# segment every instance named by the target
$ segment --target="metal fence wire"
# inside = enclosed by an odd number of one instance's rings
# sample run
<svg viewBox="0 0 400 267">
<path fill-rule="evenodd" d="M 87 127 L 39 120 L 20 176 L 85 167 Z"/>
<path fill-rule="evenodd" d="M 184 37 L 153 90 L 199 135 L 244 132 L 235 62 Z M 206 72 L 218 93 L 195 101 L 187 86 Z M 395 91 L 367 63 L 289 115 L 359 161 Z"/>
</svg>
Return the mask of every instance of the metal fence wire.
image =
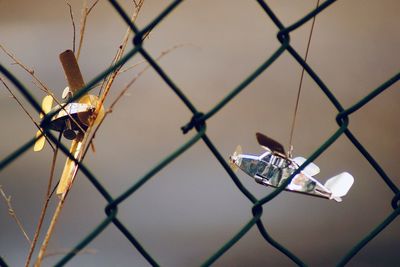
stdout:
<svg viewBox="0 0 400 267">
<path fill-rule="evenodd" d="M 278 31 L 277 38 L 281 45 L 277 50 L 214 107 L 207 112 L 200 112 L 163 70 L 152 56 L 142 46 L 144 36 L 155 27 L 178 6 L 184 1 L 178 0 L 174 1 L 150 23 L 142 29 L 137 28 L 116 0 L 108 0 L 134 33 L 132 41 L 134 46 L 124 57 L 113 66 L 101 73 L 71 98 L 69 102 L 76 100 L 113 71 L 134 56 L 138 54 L 142 55 L 151 66 L 193 114 L 192 119 L 181 128 L 184 134 L 190 131 L 197 131 L 196 135 L 150 170 L 134 184 L 116 198 L 111 197 L 107 190 L 83 163 L 78 163 L 81 171 L 109 204 L 104 208 L 106 216 L 102 222 L 56 264 L 60 266 L 65 264 L 113 223 L 152 266 L 159 266 L 156 259 L 139 243 L 135 237 L 118 218 L 118 206 L 133 194 L 152 177 L 199 141 L 202 140 L 229 175 L 234 183 L 252 204 L 252 218 L 227 242 L 204 262 L 202 266 L 209 266 L 225 253 L 253 227 L 256 226 L 265 241 L 292 260 L 296 265 L 307 266 L 304 262 L 281 244 L 270 236 L 261 219 L 263 212 L 263 206 L 277 196 L 290 182 L 293 177 L 309 163 L 313 161 L 320 155 L 341 136 L 345 135 L 375 170 L 393 193 L 391 204 L 393 211 L 365 237 L 361 240 L 338 262 L 336 266 L 344 266 L 369 242 L 397 218 L 400 212 L 400 193 L 399 189 L 366 149 L 361 144 L 349 128 L 349 116 L 360 109 L 400 79 L 400 71 L 349 108 L 345 109 L 330 90 L 314 71 L 291 45 L 290 40 L 290 34 L 330 6 L 335 0 L 325 1 L 318 7 L 290 26 L 284 26 L 267 3 L 262 0 L 257 0 L 259 5 L 277 27 Z M 258 199 L 245 188 L 233 172 L 207 135 L 206 126 L 207 121 L 218 112 L 262 73 L 267 70 L 270 65 L 282 55 L 286 50 L 305 70 L 337 110 L 336 120 L 338 127 L 335 133 L 327 139 L 291 177 L 278 188 L 263 198 Z M 41 111 L 40 105 L 34 98 L 26 87 L 4 66 L 0 64 L 0 70 L 21 93 L 37 112 Z M 2 170 L 31 148 L 37 139 L 33 138 L 5 158 L 0 163 L 0 170 Z M 43 128 L 51 141 L 57 143 L 58 139 L 45 127 L 55 112 L 46 115 L 42 123 Z M 64 145 L 59 143 L 59 147 L 63 153 L 72 159 L 72 155 Z M 5 260 L 0 257 L 0 265 L 7 266 Z"/>
</svg>

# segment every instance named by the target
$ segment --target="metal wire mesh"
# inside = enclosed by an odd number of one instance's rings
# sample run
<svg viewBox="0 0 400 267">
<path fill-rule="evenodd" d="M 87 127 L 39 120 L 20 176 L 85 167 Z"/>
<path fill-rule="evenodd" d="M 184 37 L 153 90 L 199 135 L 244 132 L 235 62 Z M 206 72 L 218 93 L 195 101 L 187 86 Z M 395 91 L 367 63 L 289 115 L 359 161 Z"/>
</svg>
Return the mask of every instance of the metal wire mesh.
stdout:
<svg viewBox="0 0 400 267">
<path fill-rule="evenodd" d="M 335 0 L 325 1 L 318 7 L 290 26 L 284 26 L 264 0 L 257 0 L 259 5 L 278 29 L 277 38 L 281 44 L 279 48 L 224 98 L 208 112 L 200 112 L 163 70 L 152 56 L 142 46 L 144 36 L 155 27 L 179 5 L 184 1 L 175 0 L 150 23 L 142 29 L 137 28 L 130 20 L 116 0 L 109 0 L 113 7 L 129 26 L 135 34 L 133 40 L 134 47 L 117 63 L 97 76 L 68 101 L 72 102 L 87 92 L 96 84 L 117 68 L 137 54 L 143 56 L 150 65 L 193 114 L 192 119 L 181 128 L 184 134 L 190 131 L 197 131 L 197 134 L 154 167 L 118 197 L 114 198 L 109 194 L 107 190 L 83 163 L 78 163 L 82 172 L 109 204 L 104 208 L 106 216 L 102 222 L 56 264 L 60 266 L 65 264 L 109 226 L 113 223 L 151 265 L 158 266 L 157 260 L 139 243 L 135 237 L 118 218 L 118 206 L 128 198 L 132 196 L 137 190 L 162 169 L 193 146 L 198 141 L 202 140 L 231 178 L 233 182 L 252 204 L 252 211 L 253 217 L 227 242 L 204 262 L 202 266 L 209 266 L 225 253 L 253 227 L 256 226 L 265 241 L 292 260 L 296 265 L 307 266 L 304 262 L 281 244 L 270 236 L 261 219 L 263 212 L 263 206 L 277 196 L 290 183 L 291 179 L 309 163 L 313 161 L 318 157 L 341 136 L 345 135 L 376 171 L 387 186 L 393 193 L 393 198 L 391 204 L 393 210 L 388 216 L 357 244 L 338 262 L 336 266 L 344 266 L 369 242 L 397 218 L 400 212 L 400 190 L 365 148 L 361 144 L 349 128 L 349 116 L 360 109 L 400 79 L 400 73 L 398 73 L 379 86 L 346 110 L 313 69 L 308 65 L 290 43 L 290 34 L 330 6 Z M 206 125 L 207 121 L 224 107 L 262 73 L 267 70 L 270 65 L 282 55 L 286 50 L 301 65 L 337 110 L 336 120 L 338 127 L 335 133 L 327 139 L 291 177 L 279 188 L 263 198 L 258 199 L 245 188 L 226 162 L 207 135 Z M 26 87 L 4 66 L 0 64 L 0 70 L 16 87 L 37 112 L 41 111 L 40 105 L 32 96 Z M 34 145 L 36 138 L 33 138 L 5 158 L 0 163 L 1 171 Z M 45 127 L 53 116 L 58 110 L 46 115 L 42 123 L 45 131 L 51 141 L 57 143 L 57 138 Z M 73 158 L 68 149 L 63 144 L 59 143 L 59 147 L 68 157 Z M 8 266 L 5 262 L 0 256 L 0 266 Z"/>
</svg>

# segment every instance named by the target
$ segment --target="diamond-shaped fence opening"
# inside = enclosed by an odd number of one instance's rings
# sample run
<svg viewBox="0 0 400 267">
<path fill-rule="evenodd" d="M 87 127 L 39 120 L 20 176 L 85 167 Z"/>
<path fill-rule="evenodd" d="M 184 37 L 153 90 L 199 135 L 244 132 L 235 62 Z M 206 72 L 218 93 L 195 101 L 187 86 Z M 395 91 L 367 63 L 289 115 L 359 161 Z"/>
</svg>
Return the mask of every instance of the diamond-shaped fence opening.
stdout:
<svg viewBox="0 0 400 267">
<path fill-rule="evenodd" d="M 273 23 L 276 28 L 276 41 L 279 45 L 272 54 L 262 59 L 262 63 L 247 76 L 240 79 L 240 83 L 208 110 L 202 110 L 191 101 L 185 94 L 185 88 L 180 88 L 161 66 L 153 54 L 149 52 L 145 45 L 147 32 L 158 28 L 172 12 L 185 1 L 173 1 L 156 17 L 148 24 L 140 28 L 131 22 L 129 18 L 117 1 L 109 0 L 112 6 L 134 33 L 132 41 L 133 47 L 113 66 L 99 74 L 68 101 L 71 102 L 79 98 L 114 70 L 135 56 L 139 55 L 145 59 L 152 69 L 162 80 L 167 88 L 177 96 L 181 104 L 192 114 L 191 119 L 180 128 L 184 134 L 193 134 L 190 138 L 158 163 L 146 171 L 144 175 L 135 179 L 125 190 L 114 197 L 85 163 L 79 163 L 80 170 L 104 199 L 108 203 L 105 207 L 105 218 L 58 262 L 57 266 L 64 265 L 86 247 L 107 228 L 114 225 L 142 256 L 150 264 L 155 266 L 162 265 L 158 258 L 138 240 L 135 233 L 130 231 L 126 221 L 119 217 L 118 207 L 135 195 L 141 187 L 145 185 L 176 160 L 180 158 L 196 144 L 200 144 L 209 150 L 210 154 L 217 162 L 240 192 L 251 204 L 251 216 L 226 243 L 221 243 L 220 248 L 203 261 L 202 266 L 208 266 L 214 263 L 225 253 L 234 247 L 237 242 L 248 235 L 250 229 L 257 229 L 258 233 L 273 249 L 289 258 L 295 264 L 305 266 L 306 262 L 281 243 L 278 236 L 272 237 L 268 228 L 268 222 L 264 221 L 263 217 L 265 210 L 274 198 L 281 194 L 284 188 L 300 170 L 296 172 L 283 184 L 277 189 L 263 197 L 257 197 L 248 189 L 244 185 L 227 164 L 226 155 L 221 154 L 216 143 L 208 134 L 210 130 L 208 122 L 223 110 L 233 99 L 240 98 L 238 94 L 247 89 L 284 55 L 290 55 L 292 62 L 305 70 L 306 74 L 324 95 L 336 111 L 332 118 L 336 117 L 337 126 L 334 132 L 324 140 L 310 156 L 304 165 L 315 160 L 326 152 L 328 148 L 335 144 L 339 138 L 347 138 L 347 142 L 354 146 L 354 150 L 368 161 L 371 171 L 375 171 L 378 177 L 383 181 L 382 185 L 388 188 L 391 192 L 392 199 L 387 204 L 391 206 L 391 212 L 384 218 L 348 251 L 342 258 L 337 260 L 337 266 L 346 265 L 350 260 L 387 227 L 396 220 L 400 212 L 400 192 L 398 186 L 379 164 L 351 130 L 351 119 L 353 115 L 368 105 L 385 91 L 394 88 L 394 84 L 400 79 L 400 72 L 394 75 L 359 99 L 352 106 L 345 106 L 340 102 L 331 89 L 318 74 L 318 70 L 311 67 L 303 58 L 303 51 L 299 52 L 292 44 L 291 35 L 316 16 L 330 9 L 334 1 L 324 1 L 317 8 L 306 14 L 293 24 L 285 25 L 271 8 L 266 1 L 259 0 L 255 1 L 264 14 L 266 23 Z M 7 81 L 13 84 L 37 112 L 41 111 L 40 105 L 28 90 L 7 67 L 2 64 L 0 70 Z M 0 171 L 4 169 L 15 161 L 32 147 L 36 139 L 32 137 L 0 162 Z M 57 137 L 46 129 L 46 133 L 53 144 L 58 144 L 62 152 L 69 157 L 73 158 L 68 148 L 58 141 Z M 7 266 L 6 259 L 8 255 L 1 255 L 0 260 L 0 265 Z M 46 128 L 46 122 L 57 110 L 45 117 L 42 126 Z M 325 238 L 322 232 L 320 238 Z"/>
</svg>

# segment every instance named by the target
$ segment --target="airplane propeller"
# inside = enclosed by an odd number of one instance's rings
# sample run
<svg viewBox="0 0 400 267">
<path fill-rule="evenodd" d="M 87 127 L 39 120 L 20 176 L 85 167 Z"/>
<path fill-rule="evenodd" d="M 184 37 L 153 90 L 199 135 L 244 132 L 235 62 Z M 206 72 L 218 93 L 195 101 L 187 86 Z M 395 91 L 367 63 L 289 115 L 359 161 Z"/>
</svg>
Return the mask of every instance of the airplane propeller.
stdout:
<svg viewBox="0 0 400 267">
<path fill-rule="evenodd" d="M 257 132 L 256 135 L 257 140 L 260 145 L 276 154 L 276 153 L 286 157 L 285 149 L 284 149 L 283 145 L 276 141 L 272 139 L 261 133 Z"/>
<path fill-rule="evenodd" d="M 238 169 L 239 168 L 237 164 L 235 164 L 235 161 L 240 154 L 242 154 L 242 149 L 240 145 L 238 145 L 229 160 L 229 165 L 234 172 L 236 172 Z"/>
<path fill-rule="evenodd" d="M 52 107 L 53 101 L 53 97 L 49 95 L 48 95 L 43 98 L 41 107 L 44 113 L 40 113 L 39 117 L 40 117 L 41 120 L 47 113 L 49 113 Z M 44 134 L 42 134 L 43 129 L 41 127 L 40 130 L 38 130 L 36 134 L 36 138 L 42 135 L 39 139 L 37 139 L 34 145 L 34 151 L 37 152 L 42 150 L 45 144 L 46 139 L 45 138 Z"/>
</svg>

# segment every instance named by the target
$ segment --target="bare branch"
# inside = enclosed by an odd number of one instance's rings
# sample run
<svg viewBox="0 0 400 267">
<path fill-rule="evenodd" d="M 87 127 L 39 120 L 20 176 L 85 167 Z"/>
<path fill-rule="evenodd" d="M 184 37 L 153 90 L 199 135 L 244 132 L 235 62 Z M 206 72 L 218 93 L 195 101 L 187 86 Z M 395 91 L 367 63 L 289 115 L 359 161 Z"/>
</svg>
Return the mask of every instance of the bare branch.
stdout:
<svg viewBox="0 0 400 267">
<path fill-rule="evenodd" d="M 87 13 L 88 16 L 90 13 L 97 4 L 99 1 L 100 0 L 96 0 L 88 10 Z"/>
<path fill-rule="evenodd" d="M 14 62 L 16 64 L 22 68 L 32 76 L 33 80 L 34 80 L 40 85 L 40 89 L 47 94 L 51 94 L 51 93 L 48 87 L 35 75 L 34 70 L 29 68 L 20 61 L 10 52 L 2 45 L 0 43 L 0 49 L 2 49 L 4 53 L 6 53 Z"/>
<path fill-rule="evenodd" d="M 23 110 L 31 120 L 38 129 L 39 130 L 40 130 L 45 137 L 47 141 L 53 150 L 53 151 L 55 150 L 54 147 L 48 138 L 44 133 L 37 122 L 35 121 L 31 115 L 23 105 L 22 103 L 11 90 L 7 84 L 6 84 L 4 80 L 0 75 L 0 80 L 4 86 L 9 92 L 11 94 L 12 98 L 16 100 L 16 101 Z"/>
<path fill-rule="evenodd" d="M 60 214 L 64 204 L 68 191 L 67 192 L 64 197 L 62 197 L 58 203 L 58 204 L 54 213 L 48 229 L 43 242 L 40 248 L 39 252 L 38 257 L 34 265 L 35 267 L 39 267 L 40 266 L 46 251 L 50 237 L 51 237 Z"/>
<path fill-rule="evenodd" d="M 119 73 L 121 74 L 130 70 L 142 64 L 148 62 L 145 60 L 138 62 L 126 68 L 120 70 Z"/>
<path fill-rule="evenodd" d="M 40 127 L 39 125 L 33 118 L 27 110 L 15 95 L 11 90 L 7 84 L 6 84 L 4 80 L 0 75 L 0 80 L 4 86 L 8 91 L 11 95 L 12 98 L 16 100 L 16 101 L 28 116 L 37 128 L 40 129 Z"/>
<path fill-rule="evenodd" d="M 80 30 L 80 35 L 78 47 L 78 52 L 77 50 L 76 56 L 77 60 L 78 60 L 80 56 L 84 38 L 85 31 L 86 29 L 87 19 L 92 10 L 94 9 L 97 4 L 98 4 L 99 0 L 96 0 L 88 9 L 87 5 L 87 1 L 85 0 L 83 2 L 83 4 L 81 13 Z M 75 50 L 73 50 L 74 52 L 75 54 Z"/>
<path fill-rule="evenodd" d="M 89 9 L 87 6 L 87 2 L 88 1 L 84 0 L 83 3 L 81 14 L 80 29 L 80 35 L 78 49 L 78 50 L 76 54 L 77 61 L 79 58 L 81 53 L 81 49 L 83 44 L 84 37 L 87 21 L 87 19 L 89 15 L 96 5 L 98 4 L 99 0 L 96 0 L 90 7 Z"/>
<path fill-rule="evenodd" d="M 14 219 L 18 226 L 21 231 L 28 242 L 30 245 L 31 243 L 31 241 L 26 232 L 21 222 L 18 218 L 12 206 L 11 201 L 11 196 L 7 196 L 2 187 L 2 185 L 0 185 L 0 193 L 5 201 L 7 205 L 10 216 Z"/>
<path fill-rule="evenodd" d="M 55 256 L 64 255 L 70 252 L 71 250 L 72 249 L 67 249 L 63 250 L 60 250 L 52 252 L 46 253 L 43 258 Z M 76 254 L 76 255 L 83 254 L 93 254 L 93 255 L 97 253 L 97 250 L 88 248 L 87 249 L 83 249 L 79 251 L 77 251 L 73 250 L 72 252 Z"/>
<path fill-rule="evenodd" d="M 80 55 L 82 46 L 83 44 L 84 36 L 86 25 L 87 18 L 88 14 L 87 2 L 88 1 L 84 0 L 83 3 L 81 14 L 80 29 L 80 36 L 79 40 L 78 49 L 76 55 L 76 59 L 79 60 Z"/>
<path fill-rule="evenodd" d="M 99 109 L 104 103 L 104 102 L 115 79 L 118 75 L 122 67 L 122 65 L 121 65 L 113 71 L 111 75 L 109 77 L 106 83 L 104 90 L 100 96 L 100 99 L 96 108 L 96 110 L 100 110 Z M 127 45 L 131 31 L 130 27 L 127 27 L 127 29 L 125 35 L 121 44 L 114 59 L 114 60 L 113 64 L 122 58 L 122 57 Z M 131 19 L 131 23 L 135 22 L 137 18 L 142 6 L 143 6 L 144 0 L 140 0 L 132 14 Z"/>
<path fill-rule="evenodd" d="M 98 96 L 99 98 L 102 93 L 104 88 L 108 80 L 111 76 L 113 73 L 109 74 L 103 79 L 103 80 L 101 84 L 101 85 L 100 89 L 98 93 Z M 112 60 L 110 65 L 112 66 L 116 61 L 116 59 L 118 55 L 118 53 L 114 56 L 113 60 Z M 123 48 L 122 47 L 122 45 L 120 45 L 119 49 Z"/>
<path fill-rule="evenodd" d="M 52 195 L 52 182 L 54 177 L 54 173 L 56 164 L 57 156 L 59 147 L 57 146 L 53 154 L 52 164 L 51 165 L 49 178 L 48 182 L 48 186 L 46 194 L 45 199 L 39 219 L 39 221 L 35 232 L 34 237 L 29 250 L 25 265 L 25 267 L 28 267 L 30 262 L 37 243 L 41 230 L 46 213 L 48 206 L 50 200 Z M 62 141 L 61 140 L 62 135 L 61 131 L 59 135 L 58 142 Z"/>
<path fill-rule="evenodd" d="M 139 77 L 146 71 L 150 68 L 150 67 L 149 63 L 144 69 L 134 76 L 134 77 L 124 88 L 112 103 L 105 113 L 101 120 L 96 127 L 90 139 L 89 140 L 90 143 L 92 143 L 96 135 L 98 130 L 104 121 L 108 114 L 112 113 L 115 106 L 120 99 L 126 94 L 128 90 Z M 156 61 L 160 60 L 160 59 L 174 50 L 180 47 L 184 46 L 184 44 L 180 44 L 182 45 L 176 45 L 162 52 L 156 59 Z M 88 149 L 86 147 L 83 158 L 85 156 Z"/>
<path fill-rule="evenodd" d="M 67 1 L 65 0 L 66 4 L 68 5 L 69 9 L 70 16 L 73 29 L 73 43 L 72 50 L 74 54 L 75 52 L 76 35 L 76 30 L 72 8 L 71 4 Z"/>
</svg>

